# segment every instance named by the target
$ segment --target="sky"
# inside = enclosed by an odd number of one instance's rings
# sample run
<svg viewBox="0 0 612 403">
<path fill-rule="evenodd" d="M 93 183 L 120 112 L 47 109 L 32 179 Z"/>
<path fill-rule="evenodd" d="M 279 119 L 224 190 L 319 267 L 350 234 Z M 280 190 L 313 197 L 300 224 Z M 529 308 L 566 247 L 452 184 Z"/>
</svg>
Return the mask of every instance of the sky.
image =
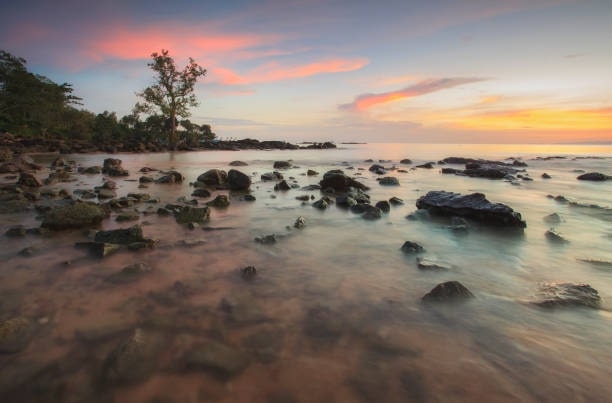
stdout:
<svg viewBox="0 0 612 403">
<path fill-rule="evenodd" d="M 200 105 L 192 110 L 191 122 L 211 125 L 219 138 L 252 138 L 294 141 L 460 143 L 549 143 L 612 142 L 612 0 L 336 0 L 205 1 L 185 0 L 163 1 L 97 0 L 18 0 L 0 4 L 0 48 L 27 60 L 27 68 L 58 83 L 69 82 L 83 101 L 83 107 L 95 113 L 114 110 L 119 117 L 130 113 L 138 99 L 135 93 L 154 83 L 154 75 L 147 65 L 153 53 L 167 48 L 179 67 L 184 67 L 190 56 L 208 72 L 195 88 Z"/>
</svg>

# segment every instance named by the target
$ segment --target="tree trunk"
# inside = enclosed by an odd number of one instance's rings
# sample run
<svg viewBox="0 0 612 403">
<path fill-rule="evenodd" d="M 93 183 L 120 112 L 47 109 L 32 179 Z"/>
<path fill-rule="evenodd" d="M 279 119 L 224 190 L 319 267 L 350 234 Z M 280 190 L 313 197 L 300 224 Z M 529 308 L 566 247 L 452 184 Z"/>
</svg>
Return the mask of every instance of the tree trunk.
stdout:
<svg viewBox="0 0 612 403">
<path fill-rule="evenodd" d="M 176 150 L 177 141 L 176 136 L 176 123 L 175 112 L 173 111 L 171 112 L 170 121 L 170 129 L 169 142 L 169 146 L 171 150 Z"/>
</svg>

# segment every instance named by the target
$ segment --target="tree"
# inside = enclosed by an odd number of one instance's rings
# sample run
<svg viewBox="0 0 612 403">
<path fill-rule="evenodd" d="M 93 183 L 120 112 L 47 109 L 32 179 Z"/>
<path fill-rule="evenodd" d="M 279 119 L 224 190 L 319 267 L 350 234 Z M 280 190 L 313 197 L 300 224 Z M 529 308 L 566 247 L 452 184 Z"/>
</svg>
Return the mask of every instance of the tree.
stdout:
<svg viewBox="0 0 612 403">
<path fill-rule="evenodd" d="M 156 52 L 151 54 L 153 61 L 147 64 L 156 74 L 156 83 L 137 94 L 145 102 L 136 104 L 135 111 L 153 114 L 160 113 L 160 117 L 165 121 L 168 127 L 167 137 L 169 146 L 173 149 L 177 146 L 177 133 L 178 117 L 186 118 L 190 116 L 189 108 L 199 105 L 194 93 L 194 86 L 198 79 L 206 75 L 206 69 L 202 68 L 191 58 L 183 70 L 179 71 L 173 58 L 169 55 L 169 51 L 162 49 L 161 54 Z"/>
</svg>

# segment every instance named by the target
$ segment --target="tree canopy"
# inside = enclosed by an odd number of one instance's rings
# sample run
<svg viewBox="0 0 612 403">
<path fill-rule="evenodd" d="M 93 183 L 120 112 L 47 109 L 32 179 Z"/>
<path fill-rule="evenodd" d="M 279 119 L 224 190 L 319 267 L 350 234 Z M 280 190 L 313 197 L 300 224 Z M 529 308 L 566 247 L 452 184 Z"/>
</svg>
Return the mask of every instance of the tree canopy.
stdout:
<svg viewBox="0 0 612 403">
<path fill-rule="evenodd" d="M 155 73 L 155 83 L 136 94 L 143 99 L 144 103 L 136 103 L 135 112 L 142 112 L 152 115 L 159 115 L 166 123 L 167 139 L 170 147 L 175 148 L 177 144 L 177 135 L 178 117 L 185 118 L 190 116 L 189 108 L 197 106 L 198 102 L 194 92 L 194 87 L 198 79 L 206 75 L 206 70 L 197 64 L 193 59 L 189 57 L 189 62 L 182 70 L 178 69 L 174 60 L 169 54 L 168 50 L 162 49 L 161 53 L 151 53 L 152 61 L 148 65 Z"/>
</svg>

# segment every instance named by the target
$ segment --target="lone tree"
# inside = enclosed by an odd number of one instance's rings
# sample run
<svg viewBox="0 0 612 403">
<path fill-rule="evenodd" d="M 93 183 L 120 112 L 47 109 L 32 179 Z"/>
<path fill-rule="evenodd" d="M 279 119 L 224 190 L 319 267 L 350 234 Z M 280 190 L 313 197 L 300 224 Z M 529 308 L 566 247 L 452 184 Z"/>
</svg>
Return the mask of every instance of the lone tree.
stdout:
<svg viewBox="0 0 612 403">
<path fill-rule="evenodd" d="M 193 59 L 189 57 L 189 63 L 182 71 L 178 71 L 174 60 L 169 54 L 168 50 L 162 49 L 161 54 L 155 52 L 151 54 L 153 61 L 147 64 L 156 73 L 156 83 L 137 94 L 145 102 L 136 104 L 135 111 L 155 115 L 159 110 L 162 119 L 167 122 L 168 138 L 168 144 L 173 150 L 177 144 L 177 128 L 178 124 L 177 117 L 186 118 L 190 116 L 189 108 L 199 105 L 193 90 L 198 78 L 205 76 L 206 70 L 198 65 Z"/>
</svg>

